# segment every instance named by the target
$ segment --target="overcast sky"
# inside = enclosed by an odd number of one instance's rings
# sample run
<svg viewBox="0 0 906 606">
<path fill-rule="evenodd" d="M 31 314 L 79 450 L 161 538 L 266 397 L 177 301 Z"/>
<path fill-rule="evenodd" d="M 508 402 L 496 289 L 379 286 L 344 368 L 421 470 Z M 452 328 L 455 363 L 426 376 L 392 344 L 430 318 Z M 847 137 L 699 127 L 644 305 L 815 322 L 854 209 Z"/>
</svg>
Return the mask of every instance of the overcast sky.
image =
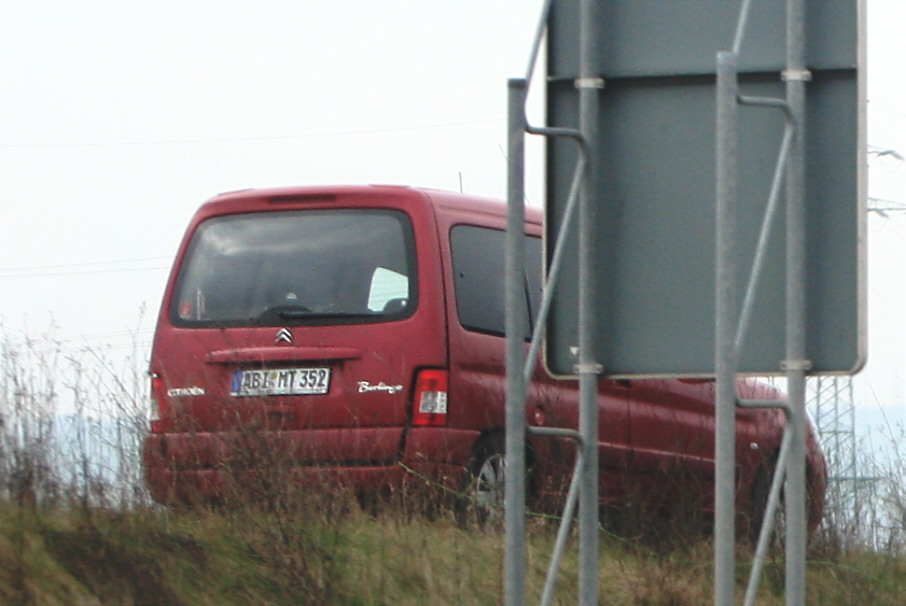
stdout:
<svg viewBox="0 0 906 606">
<path fill-rule="evenodd" d="M 523 75 L 542 0 L 372 1 L 124 1 L 4 0 L 0 12 L 0 315 L 7 339 L 38 335 L 55 323 L 55 337 L 74 350 L 87 345 L 126 352 L 136 329 L 140 343 L 149 344 L 168 267 L 187 221 L 200 203 L 217 192 L 256 186 L 338 183 L 399 183 L 504 197 L 506 190 L 506 79 Z M 869 0 L 869 102 L 870 196 L 880 212 L 869 213 L 869 363 L 856 382 L 858 403 L 894 405 L 906 421 L 906 164 L 906 154 L 906 86 L 903 79 L 905 1 Z M 530 204 L 543 203 L 530 183 Z M 528 169 L 536 183 L 539 166 Z"/>
</svg>

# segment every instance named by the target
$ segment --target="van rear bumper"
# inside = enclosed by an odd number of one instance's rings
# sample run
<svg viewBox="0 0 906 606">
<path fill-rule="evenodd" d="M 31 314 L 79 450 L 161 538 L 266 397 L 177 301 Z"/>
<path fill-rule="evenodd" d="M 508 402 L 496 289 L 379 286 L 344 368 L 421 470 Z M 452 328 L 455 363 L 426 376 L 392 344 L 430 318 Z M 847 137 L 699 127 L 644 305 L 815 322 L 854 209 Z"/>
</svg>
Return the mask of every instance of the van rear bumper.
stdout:
<svg viewBox="0 0 906 606">
<path fill-rule="evenodd" d="M 405 490 L 416 490 L 421 492 L 434 486 L 454 490 L 454 486 L 443 486 L 442 482 L 462 473 L 454 467 L 434 464 L 419 465 L 414 468 L 397 465 L 382 467 L 299 467 L 288 470 L 281 479 L 292 484 L 292 489 L 325 491 L 347 491 L 358 494 L 391 494 Z M 145 480 L 154 501 L 164 504 L 221 501 L 236 497 L 244 498 L 259 485 L 265 485 L 260 481 L 264 476 L 261 470 L 253 470 L 237 473 L 221 469 L 174 469 L 159 468 L 145 470 Z"/>
<path fill-rule="evenodd" d="M 466 465 L 479 432 L 436 428 L 412 428 L 406 437 L 403 458 L 399 456 L 403 438 L 401 428 L 370 428 L 362 431 L 354 441 L 338 439 L 337 434 L 349 434 L 349 430 L 319 430 L 315 432 L 263 432 L 250 441 L 249 436 L 225 432 L 153 433 L 146 437 L 142 453 L 145 482 L 154 500 L 163 503 L 223 500 L 248 491 L 266 479 L 272 485 L 275 478 L 301 488 L 310 487 L 316 490 L 347 490 L 357 493 L 372 493 L 426 490 L 452 492 L 461 489 Z M 339 447 L 344 440 L 348 448 Z"/>
</svg>

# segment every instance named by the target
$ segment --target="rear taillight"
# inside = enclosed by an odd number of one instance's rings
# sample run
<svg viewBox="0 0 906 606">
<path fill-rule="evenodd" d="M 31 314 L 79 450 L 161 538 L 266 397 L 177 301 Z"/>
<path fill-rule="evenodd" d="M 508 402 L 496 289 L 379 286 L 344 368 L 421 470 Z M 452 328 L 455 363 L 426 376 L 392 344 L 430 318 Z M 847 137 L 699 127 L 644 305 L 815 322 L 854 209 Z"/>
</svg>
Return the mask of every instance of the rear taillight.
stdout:
<svg viewBox="0 0 906 606">
<path fill-rule="evenodd" d="M 155 424 L 161 420 L 161 409 L 163 402 L 163 379 L 157 373 L 149 372 L 150 380 L 150 392 L 149 396 L 150 418 L 152 425 L 152 429 Z"/>
<path fill-rule="evenodd" d="M 412 422 L 413 426 L 445 426 L 447 422 L 447 407 L 448 371 L 439 369 L 423 369 L 417 373 L 413 398 L 413 409 Z"/>
</svg>

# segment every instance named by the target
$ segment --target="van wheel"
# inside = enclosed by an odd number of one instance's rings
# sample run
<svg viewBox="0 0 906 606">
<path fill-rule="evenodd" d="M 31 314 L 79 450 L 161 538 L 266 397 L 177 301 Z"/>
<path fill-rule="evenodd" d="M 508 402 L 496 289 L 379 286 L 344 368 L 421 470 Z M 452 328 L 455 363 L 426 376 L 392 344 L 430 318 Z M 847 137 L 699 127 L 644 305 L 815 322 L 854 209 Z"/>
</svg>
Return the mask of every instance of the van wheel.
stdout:
<svg viewBox="0 0 906 606">
<path fill-rule="evenodd" d="M 505 475 L 506 471 L 505 454 L 505 443 L 503 435 L 494 434 L 482 438 L 476 446 L 470 461 L 463 486 L 461 502 L 457 508 L 458 519 L 463 523 L 476 522 L 482 526 L 499 526 L 504 520 Z"/>
</svg>

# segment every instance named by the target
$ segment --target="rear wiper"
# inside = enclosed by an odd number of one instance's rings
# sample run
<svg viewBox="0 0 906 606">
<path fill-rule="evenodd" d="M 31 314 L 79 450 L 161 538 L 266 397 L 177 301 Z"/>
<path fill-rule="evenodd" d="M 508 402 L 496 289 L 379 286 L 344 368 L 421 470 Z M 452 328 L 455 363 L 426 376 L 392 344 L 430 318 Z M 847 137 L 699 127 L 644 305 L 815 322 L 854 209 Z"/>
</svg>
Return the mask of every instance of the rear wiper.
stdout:
<svg viewBox="0 0 906 606">
<path fill-rule="evenodd" d="M 321 311 L 313 310 L 303 305 L 278 305 L 267 308 L 258 318 L 261 319 L 271 316 L 276 315 L 285 320 L 293 320 L 315 318 L 335 318 L 340 317 L 344 318 L 365 317 L 376 315 L 374 312 L 359 312 L 336 310 L 338 311 Z"/>
<path fill-rule="evenodd" d="M 315 312 L 311 309 L 303 305 L 296 304 L 282 305 L 274 306 L 267 308 L 261 316 L 275 314 L 284 319 L 295 319 L 308 317 Z"/>
</svg>

